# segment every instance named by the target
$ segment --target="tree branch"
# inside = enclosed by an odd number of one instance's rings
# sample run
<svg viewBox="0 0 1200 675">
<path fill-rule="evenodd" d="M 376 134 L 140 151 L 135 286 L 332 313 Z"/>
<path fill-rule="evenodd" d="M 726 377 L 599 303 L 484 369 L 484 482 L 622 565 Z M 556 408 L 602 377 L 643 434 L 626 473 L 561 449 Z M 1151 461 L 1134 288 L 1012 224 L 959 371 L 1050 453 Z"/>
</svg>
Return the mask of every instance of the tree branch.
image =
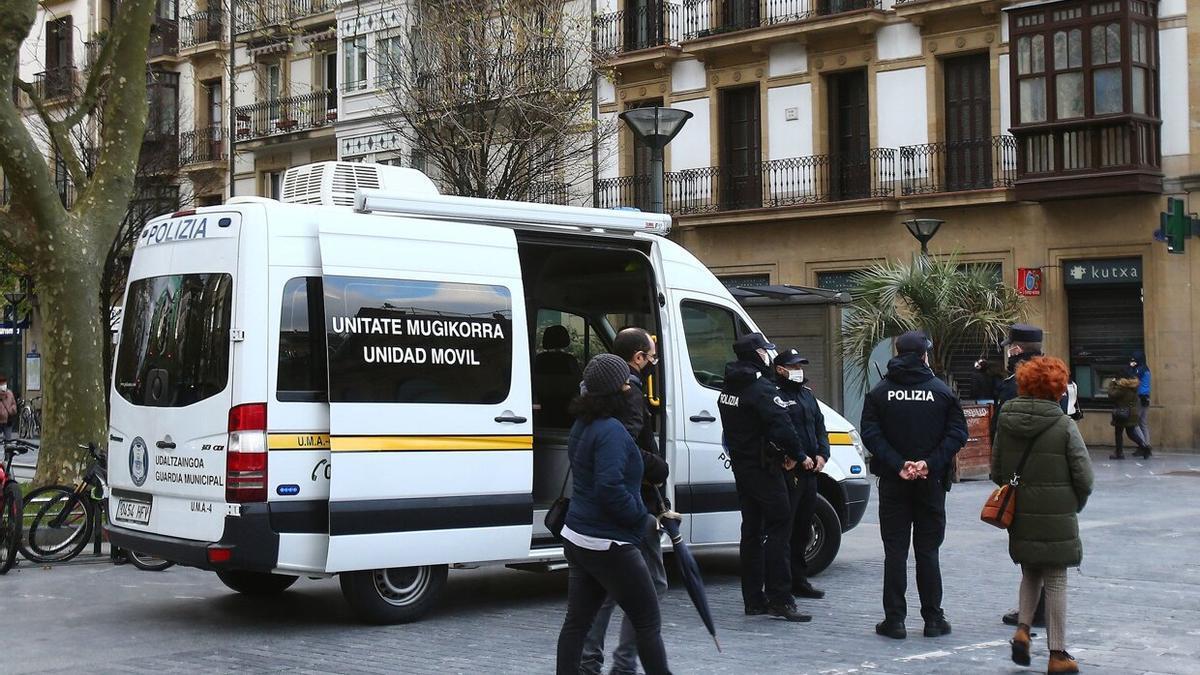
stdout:
<svg viewBox="0 0 1200 675">
<path fill-rule="evenodd" d="M 71 126 L 54 118 L 36 92 L 36 88 L 31 84 L 17 79 L 14 84 L 28 96 L 35 110 L 46 129 L 50 141 L 57 153 L 57 158 L 64 164 L 71 179 L 76 188 L 81 190 L 86 188 L 88 176 L 71 141 L 70 134 Z"/>
</svg>

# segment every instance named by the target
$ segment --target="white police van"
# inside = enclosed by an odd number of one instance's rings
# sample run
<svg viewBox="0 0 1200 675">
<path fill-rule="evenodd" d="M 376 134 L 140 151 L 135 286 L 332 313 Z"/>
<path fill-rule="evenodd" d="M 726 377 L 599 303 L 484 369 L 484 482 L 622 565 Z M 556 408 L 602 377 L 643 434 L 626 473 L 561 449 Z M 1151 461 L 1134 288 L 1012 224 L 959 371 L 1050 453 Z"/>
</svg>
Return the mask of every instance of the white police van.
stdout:
<svg viewBox="0 0 1200 675">
<path fill-rule="evenodd" d="M 133 255 L 114 369 L 109 444 L 111 539 L 116 544 L 215 572 L 226 585 L 242 593 L 280 593 L 301 576 L 339 576 L 344 595 L 362 619 L 375 622 L 408 622 L 429 611 L 446 581 L 448 566 L 495 562 L 526 568 L 559 563 L 563 552 L 541 523 L 566 474 L 567 403 L 578 387 L 579 370 L 590 356 L 607 350 L 616 331 L 627 324 L 647 327 L 660 343 L 660 372 L 648 383 L 660 442 L 672 469 L 667 493 L 684 517 L 683 532 L 692 546 L 729 545 L 738 541 L 740 520 L 731 470 L 722 447 L 716 399 L 734 338 L 755 328 L 743 310 L 702 263 L 667 238 L 668 216 L 443 196 L 419 171 L 374 165 L 327 162 L 289 169 L 283 180 L 283 202 L 250 196 L 154 219 L 142 230 Z M 862 445 L 850 424 L 826 408 L 833 452 L 821 481 L 822 496 L 810 558 L 818 569 L 832 561 L 843 531 L 858 524 L 869 495 Z"/>
</svg>

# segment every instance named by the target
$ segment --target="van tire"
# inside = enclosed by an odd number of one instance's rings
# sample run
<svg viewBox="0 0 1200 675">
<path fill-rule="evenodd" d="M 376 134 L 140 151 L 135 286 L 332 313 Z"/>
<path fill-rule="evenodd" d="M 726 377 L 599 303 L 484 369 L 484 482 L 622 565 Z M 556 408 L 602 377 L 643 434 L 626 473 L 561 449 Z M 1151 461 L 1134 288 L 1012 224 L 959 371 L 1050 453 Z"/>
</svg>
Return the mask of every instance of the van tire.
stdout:
<svg viewBox="0 0 1200 675">
<path fill-rule="evenodd" d="M 342 593 L 359 619 L 367 623 L 378 624 L 393 624 L 413 622 L 421 618 L 431 610 L 446 585 L 448 569 L 446 565 L 430 565 L 426 566 L 343 572 L 339 576 Z"/>
<path fill-rule="evenodd" d="M 285 591 L 299 579 L 295 576 L 240 570 L 222 570 L 216 572 L 219 579 L 229 588 L 239 593 L 254 596 L 263 596 L 276 595 Z"/>
<path fill-rule="evenodd" d="M 806 553 L 806 560 L 809 576 L 816 576 L 826 569 L 835 559 L 840 548 L 842 529 L 840 520 L 835 509 L 823 495 L 817 495 L 813 518 L 811 526 L 814 531 L 809 547 Z"/>
</svg>

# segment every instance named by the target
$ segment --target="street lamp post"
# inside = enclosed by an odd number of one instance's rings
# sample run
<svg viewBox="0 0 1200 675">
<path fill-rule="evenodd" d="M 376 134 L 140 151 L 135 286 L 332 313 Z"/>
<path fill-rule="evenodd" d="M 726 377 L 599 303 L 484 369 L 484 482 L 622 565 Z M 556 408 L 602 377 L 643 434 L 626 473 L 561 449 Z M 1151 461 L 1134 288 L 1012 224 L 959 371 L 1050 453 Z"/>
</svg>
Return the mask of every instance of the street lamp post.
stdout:
<svg viewBox="0 0 1200 675">
<path fill-rule="evenodd" d="M 910 234 L 920 242 L 922 256 L 928 256 L 928 251 L 927 244 L 936 234 L 940 227 L 944 222 L 943 220 L 931 218 L 916 218 L 904 222 Z"/>
<path fill-rule="evenodd" d="M 664 213 L 664 148 L 681 130 L 685 122 L 694 115 L 689 111 L 664 107 L 655 106 L 628 110 L 618 116 L 629 125 L 635 136 L 651 149 L 651 210 L 656 213 Z"/>
<path fill-rule="evenodd" d="M 15 397 L 19 391 L 18 374 L 19 362 L 21 351 L 18 339 L 19 307 L 27 296 L 22 282 L 18 282 L 17 287 L 13 290 L 4 293 L 4 297 L 11 309 L 11 341 L 13 356 L 13 366 L 11 376 L 11 387 Z"/>
</svg>

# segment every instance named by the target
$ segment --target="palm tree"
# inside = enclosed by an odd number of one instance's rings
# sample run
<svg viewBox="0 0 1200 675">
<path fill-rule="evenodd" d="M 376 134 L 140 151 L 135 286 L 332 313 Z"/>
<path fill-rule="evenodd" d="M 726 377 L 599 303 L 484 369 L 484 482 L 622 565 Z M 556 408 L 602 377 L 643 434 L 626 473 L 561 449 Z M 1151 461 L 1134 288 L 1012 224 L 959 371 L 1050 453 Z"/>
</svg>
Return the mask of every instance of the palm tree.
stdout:
<svg viewBox="0 0 1200 675">
<path fill-rule="evenodd" d="M 875 265 L 855 277 L 854 300 L 844 318 L 840 346 L 843 358 L 858 367 L 859 376 L 865 378 L 871 353 L 880 342 L 910 330 L 923 330 L 933 342 L 929 363 L 938 376 L 949 381 L 949 356 L 964 343 L 981 341 L 994 345 L 1003 338 L 1010 324 L 1021 321 L 1025 314 L 1024 299 L 1011 287 L 997 280 L 994 266 L 962 264 L 956 254 L 941 258 L 918 256 L 912 262 L 894 261 Z"/>
</svg>

